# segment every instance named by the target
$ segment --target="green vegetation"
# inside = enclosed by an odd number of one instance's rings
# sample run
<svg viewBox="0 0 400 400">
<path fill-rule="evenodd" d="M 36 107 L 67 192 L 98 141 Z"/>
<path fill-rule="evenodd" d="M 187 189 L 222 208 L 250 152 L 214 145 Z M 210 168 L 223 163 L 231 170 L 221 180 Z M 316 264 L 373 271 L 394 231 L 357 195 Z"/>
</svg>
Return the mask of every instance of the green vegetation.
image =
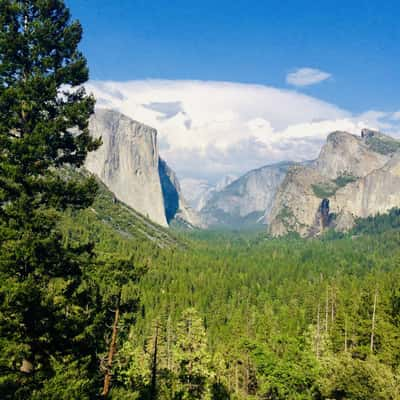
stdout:
<svg viewBox="0 0 400 400">
<path fill-rule="evenodd" d="M 132 239 L 123 238 L 136 247 L 135 253 L 151 259 L 148 271 L 139 284 L 140 311 L 135 323 L 124 323 L 113 372 L 113 388 L 109 397 L 118 399 L 143 398 L 184 398 L 244 399 L 248 398 L 305 399 L 334 398 L 362 399 L 366 398 L 395 399 L 399 396 L 398 366 L 400 350 L 398 312 L 398 283 L 400 277 L 398 267 L 400 234 L 398 230 L 373 230 L 377 219 L 392 220 L 400 214 L 394 210 L 390 215 L 360 221 L 354 232 L 361 229 L 372 234 L 355 238 L 348 234 L 339 239 L 310 240 L 294 239 L 271 239 L 257 233 L 195 232 L 185 239 L 188 247 L 158 249 L 142 248 Z M 375 325 L 372 329 L 376 294 Z M 194 368 L 189 375 L 187 369 L 191 362 Z M 192 326 L 195 331 L 181 330 Z"/>
<path fill-rule="evenodd" d="M 357 177 L 349 174 L 344 173 L 335 179 L 331 181 L 323 182 L 316 184 L 312 184 L 312 188 L 315 195 L 320 198 L 328 198 L 334 195 L 338 189 L 342 188 L 348 184 L 357 180 Z"/>
<path fill-rule="evenodd" d="M 397 229 L 385 230 L 390 224 L 377 224 L 376 220 L 392 221 L 391 225 L 396 228 L 399 212 L 394 210 L 391 214 L 360 221 L 353 233 L 319 240 L 287 239 L 272 239 L 262 234 L 212 231 L 185 233 L 185 246 L 162 248 L 141 242 L 114 230 L 113 244 L 104 236 L 96 245 L 98 253 L 118 244 L 120 257 L 134 256 L 136 265 L 147 265 L 147 272 L 133 291 L 136 295 L 131 311 L 140 310 L 132 320 L 126 318 L 120 325 L 120 334 L 113 366 L 111 399 L 179 399 L 183 398 L 238 399 L 319 399 L 323 398 L 342 399 L 398 399 L 400 384 L 397 373 L 400 362 L 400 324 L 398 320 L 398 284 L 400 277 L 398 269 L 400 234 Z M 91 220 L 79 222 L 82 232 L 98 231 Z M 370 234 L 353 238 L 360 229 Z M 95 224 L 108 227 L 100 219 Z M 67 229 L 76 229 L 74 223 Z"/>
<path fill-rule="evenodd" d="M 355 235 L 364 234 L 377 234 L 392 230 L 396 230 L 400 228 L 400 208 L 392 208 L 388 213 L 384 214 L 378 214 L 375 216 L 371 216 L 364 219 L 361 218 L 356 220 L 356 225 L 349 234 Z"/>
<path fill-rule="evenodd" d="M 101 144 L 89 137 L 88 120 L 94 109 L 94 99 L 86 94 L 81 85 L 89 78 L 86 61 L 77 48 L 83 32 L 79 23 L 70 21 L 69 11 L 61 0 L 0 0 L 0 355 L 0 399 L 90 399 L 97 394 L 104 379 L 103 394 L 108 395 L 111 361 L 115 352 L 116 330 L 108 340 L 109 322 L 129 321 L 137 298 L 135 288 L 144 268 L 135 268 L 132 257 L 122 258 L 115 254 L 95 254 L 93 243 L 81 237 L 65 235 L 60 226 L 64 215 L 73 216 L 92 205 L 97 192 L 97 182 L 91 177 L 59 173 L 65 165 L 72 170 L 81 167 L 88 152 L 97 148 Z M 105 368 L 99 370 L 99 362 L 105 359 Z"/>
<path fill-rule="evenodd" d="M 400 150 L 400 141 L 385 135 L 380 134 L 376 134 L 371 136 L 366 139 L 366 142 L 373 151 L 386 155 L 396 152 Z"/>
<path fill-rule="evenodd" d="M 238 213 L 227 213 L 223 210 L 219 208 L 213 208 L 209 207 L 206 212 L 210 214 L 214 218 L 219 222 L 211 225 L 213 229 L 230 230 L 236 229 L 245 230 L 264 230 L 265 225 L 261 222 L 263 218 L 264 212 L 260 211 L 255 211 L 243 216 Z"/>
<path fill-rule="evenodd" d="M 283 207 L 282 207 L 278 215 L 277 214 L 277 219 L 280 220 L 285 227 L 289 233 L 290 237 L 291 236 L 297 237 L 298 235 L 296 231 L 296 226 L 300 227 L 305 225 L 301 224 L 295 216 L 293 212 L 289 207 L 285 206 Z"/>
<path fill-rule="evenodd" d="M 156 262 L 157 268 L 151 268 L 141 282 L 143 311 L 131 333 L 129 343 L 139 358 L 149 360 L 143 374 L 151 377 L 154 352 L 155 323 L 161 332 L 157 344 L 160 348 L 157 359 L 161 369 L 157 374 L 158 390 L 165 394 L 163 398 L 180 398 L 173 388 L 179 387 L 180 366 L 175 357 L 180 320 L 188 308 L 195 308 L 201 317 L 207 334 L 207 351 L 212 364 L 202 368 L 209 382 L 204 387 L 205 392 L 216 384 L 221 397 L 214 394 L 212 398 L 300 398 L 304 399 L 333 398 L 397 398 L 399 386 L 397 379 L 400 325 L 396 319 L 399 275 L 397 264 L 400 254 L 398 248 L 400 237 L 397 231 L 376 236 L 353 239 L 349 237 L 334 241 L 272 240 L 262 236 L 248 240 L 227 236 L 219 242 L 208 232 L 204 241 L 197 239 L 190 252 L 171 251 Z M 116 377 L 119 395 L 136 390 L 134 385 L 127 385 Z M 375 314 L 376 327 L 372 328 L 375 293 L 377 300 Z"/>
<path fill-rule="evenodd" d="M 353 182 L 357 180 L 357 177 L 354 176 L 350 174 L 342 174 L 334 180 L 334 182 L 338 188 L 344 187 L 345 186 L 349 183 Z"/>
<path fill-rule="evenodd" d="M 308 241 L 295 237 L 276 240 L 259 233 L 200 232 L 172 234 L 119 202 L 101 185 L 79 170 L 87 153 L 100 145 L 90 139 L 87 128 L 89 116 L 93 110 L 93 100 L 81 89 L 73 91 L 64 85 L 78 86 L 87 80 L 86 62 L 77 49 L 81 36 L 81 25 L 71 21 L 62 0 L 0 0 L 0 399 L 38 399 L 163 399 L 167 400 L 200 399 L 315 399 L 400 399 L 400 270 L 400 211 L 392 210 L 389 214 L 359 221 L 351 234 Z M 281 218 L 291 218 L 290 211 L 285 210 Z"/>
<path fill-rule="evenodd" d="M 65 234 L 76 236 L 83 240 L 94 243 L 96 250 L 99 246 L 104 250 L 110 252 L 125 253 L 127 248 L 132 248 L 132 243 L 141 243 L 142 248 L 165 247 L 177 246 L 181 242 L 173 232 L 152 222 L 136 211 L 116 199 L 115 197 L 100 181 L 96 180 L 98 186 L 97 193 L 93 203 L 90 208 L 74 213 L 65 213 L 62 221 L 60 225 Z M 63 176 L 67 173 L 75 177 L 83 177 L 87 174 L 81 170 L 79 173 L 63 169 Z M 123 242 L 125 244 L 121 250 L 119 247 Z"/>
<path fill-rule="evenodd" d="M 334 183 L 330 182 L 322 182 L 324 183 L 314 184 L 313 183 L 312 188 L 315 195 L 320 198 L 328 198 L 332 196 L 336 193 L 337 189 L 337 187 Z"/>
<path fill-rule="evenodd" d="M 282 208 L 277 216 L 277 219 L 281 221 L 285 226 L 286 227 L 290 230 L 293 228 L 292 223 L 293 225 L 293 220 L 295 217 L 292 210 L 288 207 L 286 205 L 282 207 Z"/>
</svg>

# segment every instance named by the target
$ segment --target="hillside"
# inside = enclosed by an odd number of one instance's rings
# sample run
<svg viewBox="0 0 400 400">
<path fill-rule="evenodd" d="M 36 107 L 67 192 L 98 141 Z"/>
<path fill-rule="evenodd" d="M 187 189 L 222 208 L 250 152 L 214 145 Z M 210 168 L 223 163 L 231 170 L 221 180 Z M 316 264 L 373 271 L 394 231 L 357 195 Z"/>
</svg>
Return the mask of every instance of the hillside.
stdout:
<svg viewBox="0 0 400 400">
<path fill-rule="evenodd" d="M 98 192 L 93 204 L 90 208 L 73 214 L 69 213 L 65 216 L 62 222 L 62 226 L 65 232 L 73 236 L 79 236 L 80 240 L 94 241 L 99 251 L 116 251 L 116 249 L 123 253 L 131 253 L 136 249 L 141 248 L 143 252 L 145 248 L 167 248 L 174 247 L 182 243 L 173 232 L 153 222 L 141 214 L 117 199 L 113 193 L 102 183 L 98 180 Z"/>
</svg>

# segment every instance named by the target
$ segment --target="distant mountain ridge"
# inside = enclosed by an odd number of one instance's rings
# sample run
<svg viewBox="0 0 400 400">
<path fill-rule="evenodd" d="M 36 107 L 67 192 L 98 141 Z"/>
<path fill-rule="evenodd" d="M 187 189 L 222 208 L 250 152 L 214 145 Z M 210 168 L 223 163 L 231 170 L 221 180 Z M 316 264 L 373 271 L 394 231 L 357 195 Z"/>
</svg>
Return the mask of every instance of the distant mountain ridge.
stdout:
<svg viewBox="0 0 400 400">
<path fill-rule="evenodd" d="M 181 184 L 183 191 L 185 197 L 192 207 L 198 212 L 205 206 L 208 200 L 212 197 L 215 192 L 221 191 L 232 182 L 239 178 L 234 175 L 226 175 L 221 179 L 214 185 L 203 179 L 196 179 L 188 178 L 181 180 Z"/>
<path fill-rule="evenodd" d="M 218 190 L 214 189 L 209 195 L 204 204 L 199 210 L 203 222 L 206 226 L 213 227 L 223 226 L 234 228 L 249 227 L 268 223 L 269 216 L 275 195 L 278 188 L 286 175 L 287 171 L 295 162 L 287 161 L 261 167 L 250 171 L 238 178 L 233 180 Z"/>
<path fill-rule="evenodd" d="M 355 218 L 363 218 L 377 214 L 388 212 L 391 208 L 400 206 L 400 141 L 376 131 L 364 129 L 359 137 L 346 132 L 334 132 L 330 134 L 317 159 L 310 166 L 299 166 L 290 168 L 276 195 L 270 218 L 269 230 L 272 235 L 277 236 L 284 235 L 290 232 L 296 232 L 303 236 L 315 236 L 320 234 L 328 228 L 332 228 L 343 231 L 350 229 L 354 224 Z"/>
<path fill-rule="evenodd" d="M 386 212 L 392 208 L 400 206 L 400 141 L 376 131 L 364 129 L 359 136 L 344 132 L 334 132 L 329 135 L 316 160 L 299 163 L 287 161 L 252 170 L 240 177 L 228 176 L 214 186 L 202 180 L 188 179 L 183 181 L 183 189 L 175 173 L 159 155 L 156 130 L 113 110 L 98 109 L 90 121 L 89 128 L 92 136 L 102 138 L 103 144 L 99 149 L 88 155 L 85 165 L 86 169 L 95 174 L 119 200 L 157 224 L 166 227 L 171 225 L 187 227 L 218 227 L 241 228 L 266 224 L 270 233 L 275 237 L 295 231 L 302 236 L 315 236 L 330 228 L 349 231 L 357 218 L 363 218 Z M 187 193 L 191 204 L 185 198 L 183 193 Z"/>
</svg>

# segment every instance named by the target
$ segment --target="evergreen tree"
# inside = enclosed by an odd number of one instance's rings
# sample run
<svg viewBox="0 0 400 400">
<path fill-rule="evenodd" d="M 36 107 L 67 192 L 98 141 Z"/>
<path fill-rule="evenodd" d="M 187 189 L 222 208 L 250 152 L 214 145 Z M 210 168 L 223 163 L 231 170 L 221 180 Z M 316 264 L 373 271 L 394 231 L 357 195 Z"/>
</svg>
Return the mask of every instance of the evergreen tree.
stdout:
<svg viewBox="0 0 400 400">
<path fill-rule="evenodd" d="M 104 370 L 104 378 L 102 396 L 107 397 L 111 387 L 111 382 L 113 373 L 114 361 L 117 351 L 117 346 L 121 338 L 121 328 L 125 328 L 124 332 L 128 331 L 129 324 L 133 324 L 136 309 L 138 304 L 138 290 L 137 283 L 141 276 L 144 272 L 144 268 L 136 267 L 131 258 L 124 258 L 112 255 L 102 259 L 91 274 L 99 290 L 100 300 L 100 306 L 97 310 L 97 319 L 102 322 L 99 325 L 100 329 L 111 325 L 111 332 L 106 332 L 107 339 L 107 354 L 104 358 L 102 365 L 102 370 Z"/>
<path fill-rule="evenodd" d="M 91 336 L 85 328 L 92 318 L 81 283 L 84 268 L 92 263 L 93 252 L 90 244 L 65 245 L 58 226 L 60 210 L 85 208 L 91 203 L 96 192 L 96 182 L 90 178 L 78 180 L 61 170 L 64 166 L 81 167 L 88 152 L 100 145 L 91 139 L 88 130 L 88 118 L 93 111 L 94 101 L 81 86 L 88 78 L 86 60 L 78 50 L 83 30 L 78 22 L 71 22 L 69 11 L 62 0 L 0 0 L 0 311 L 0 370 L 0 398 L 86 398 L 90 385 L 85 374 L 95 370 L 94 344 Z M 56 385 L 57 389 L 47 390 L 45 385 Z"/>
<path fill-rule="evenodd" d="M 212 375 L 210 368 L 210 357 L 207 351 L 206 333 L 201 319 L 197 312 L 194 308 L 189 308 L 183 312 L 177 328 L 177 338 L 175 358 L 178 368 L 179 389 L 177 395 L 177 399 L 205 399 L 210 398 L 210 390 L 209 386 Z"/>
</svg>

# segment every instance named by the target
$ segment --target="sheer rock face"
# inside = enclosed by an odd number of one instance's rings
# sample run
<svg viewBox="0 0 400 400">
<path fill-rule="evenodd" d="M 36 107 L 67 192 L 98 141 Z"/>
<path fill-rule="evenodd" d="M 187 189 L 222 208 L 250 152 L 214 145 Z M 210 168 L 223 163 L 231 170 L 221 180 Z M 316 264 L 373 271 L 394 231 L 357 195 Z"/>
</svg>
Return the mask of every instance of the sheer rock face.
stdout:
<svg viewBox="0 0 400 400">
<path fill-rule="evenodd" d="M 292 167 L 285 178 L 277 193 L 270 217 L 269 232 L 276 237 L 292 231 L 298 233 L 302 236 L 314 236 L 320 234 L 326 227 L 333 227 L 339 230 L 347 230 L 352 227 L 356 218 L 369 216 L 385 212 L 396 206 L 400 206 L 400 155 L 398 151 L 400 143 L 392 138 L 370 130 L 363 130 L 361 138 L 345 132 L 335 132 L 329 135 L 325 144 L 317 160 L 307 167 Z"/>
<path fill-rule="evenodd" d="M 267 166 L 251 171 L 227 185 L 223 189 L 213 192 L 201 211 L 201 215 L 206 225 L 234 225 L 262 223 L 268 222 L 268 219 L 275 195 L 278 188 L 285 176 L 289 167 L 295 163 L 286 162 Z"/>
<path fill-rule="evenodd" d="M 339 214 L 344 210 L 352 215 L 364 218 L 379 213 L 384 213 L 394 207 L 400 206 L 400 153 L 394 155 L 382 168 L 373 171 L 364 177 L 339 189 L 333 197 L 331 211 Z"/>
<path fill-rule="evenodd" d="M 159 173 L 164 201 L 166 218 L 168 223 L 172 222 L 173 220 L 194 226 L 201 226 L 202 224 L 198 215 L 187 203 L 183 196 L 179 181 L 174 171 L 169 167 L 165 161 L 160 158 L 159 161 Z"/>
<path fill-rule="evenodd" d="M 172 173 L 164 161 L 160 161 L 157 142 L 157 134 L 156 130 L 133 120 L 128 117 L 113 110 L 97 109 L 90 121 L 89 127 L 92 137 L 101 137 L 103 143 L 97 151 L 88 154 L 85 166 L 88 170 L 98 176 L 103 182 L 114 194 L 118 199 L 158 224 L 168 227 L 168 223 L 174 216 L 183 207 L 179 189 L 172 189 L 179 184 L 175 176 L 170 183 L 171 187 L 167 188 L 162 185 L 167 185 L 165 176 L 159 174 L 167 169 Z"/>
</svg>

